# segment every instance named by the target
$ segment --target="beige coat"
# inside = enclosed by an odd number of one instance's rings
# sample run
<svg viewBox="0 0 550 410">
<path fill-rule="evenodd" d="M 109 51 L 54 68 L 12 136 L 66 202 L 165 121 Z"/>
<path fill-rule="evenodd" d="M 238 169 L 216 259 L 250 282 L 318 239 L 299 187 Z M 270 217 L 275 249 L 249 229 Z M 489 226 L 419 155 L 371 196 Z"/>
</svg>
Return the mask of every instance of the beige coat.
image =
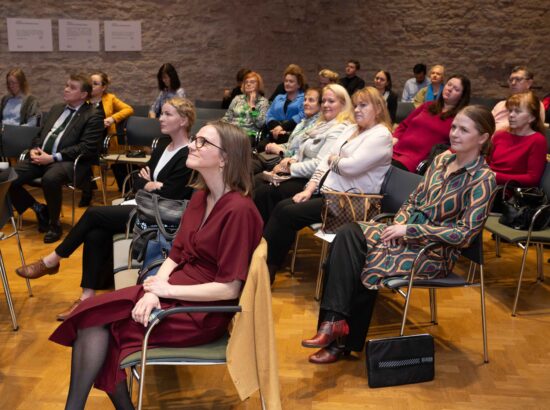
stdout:
<svg viewBox="0 0 550 410">
<path fill-rule="evenodd" d="M 266 262 L 267 254 L 267 243 L 263 238 L 253 254 L 246 283 L 240 298 L 241 312 L 236 315 L 233 326 L 233 331 L 230 338 L 227 350 L 227 364 L 230 374 L 241 400 L 248 398 L 259 389 L 266 409 L 271 410 L 281 410 L 277 360 L 272 311 L 269 275 Z"/>
</svg>

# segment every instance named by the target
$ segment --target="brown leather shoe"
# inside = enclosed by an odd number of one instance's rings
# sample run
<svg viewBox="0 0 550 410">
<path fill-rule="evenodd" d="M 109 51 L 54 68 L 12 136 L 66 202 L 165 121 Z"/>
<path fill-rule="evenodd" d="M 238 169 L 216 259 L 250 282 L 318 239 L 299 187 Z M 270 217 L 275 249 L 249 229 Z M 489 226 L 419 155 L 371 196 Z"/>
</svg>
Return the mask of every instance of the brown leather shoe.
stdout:
<svg viewBox="0 0 550 410">
<path fill-rule="evenodd" d="M 334 344 L 329 346 L 318 351 L 312 355 L 309 356 L 309 362 L 316 364 L 326 364 L 333 363 L 339 360 L 340 356 L 346 351 L 343 347 L 339 347 L 334 345 Z"/>
<path fill-rule="evenodd" d="M 346 320 L 340 320 L 335 322 L 329 321 L 322 322 L 317 333 L 314 337 L 310 339 L 306 339 L 302 341 L 302 346 L 310 348 L 323 348 L 329 345 L 334 341 L 341 337 L 349 335 L 349 327 Z"/>
<path fill-rule="evenodd" d="M 57 315 L 56 317 L 58 321 L 63 321 L 72 314 L 75 309 L 84 301 L 80 298 L 73 302 L 73 303 L 70 307 L 70 308 L 63 312 L 58 314 Z"/>
<path fill-rule="evenodd" d="M 32 263 L 26 265 L 26 269 L 20 267 L 16 269 L 16 273 L 20 276 L 24 278 L 32 279 L 36 279 L 41 277 L 45 275 L 52 275 L 58 272 L 60 268 L 60 263 L 52 267 L 46 267 L 46 266 L 41 258 L 39 261 Z"/>
</svg>

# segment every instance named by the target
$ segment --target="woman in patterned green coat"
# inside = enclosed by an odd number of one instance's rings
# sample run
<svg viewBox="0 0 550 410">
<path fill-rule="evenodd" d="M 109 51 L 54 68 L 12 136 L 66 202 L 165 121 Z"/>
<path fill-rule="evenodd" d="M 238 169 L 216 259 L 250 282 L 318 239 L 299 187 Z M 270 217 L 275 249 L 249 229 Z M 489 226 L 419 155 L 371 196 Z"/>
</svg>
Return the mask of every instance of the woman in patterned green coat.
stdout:
<svg viewBox="0 0 550 410">
<path fill-rule="evenodd" d="M 444 276 L 454 265 L 462 248 L 468 247 L 480 232 L 486 219 L 496 186 L 495 176 L 484 160 L 495 127 L 493 118 L 489 110 L 480 106 L 469 106 L 460 111 L 453 121 L 450 133 L 450 139 L 452 152 L 448 151 L 436 157 L 424 178 L 400 209 L 391 225 L 378 223 L 350 223 L 341 228 L 332 244 L 327 262 L 325 283 L 319 318 L 320 326 L 315 336 L 302 342 L 302 346 L 322 349 L 308 357 L 311 363 L 330 363 L 336 361 L 344 351 L 359 351 L 363 348 L 373 310 L 378 288 L 382 286 L 384 278 L 409 274 L 414 260 L 421 248 L 431 242 L 440 242 L 442 246 L 439 251 L 430 252 L 422 263 L 420 271 L 428 277 Z"/>
</svg>

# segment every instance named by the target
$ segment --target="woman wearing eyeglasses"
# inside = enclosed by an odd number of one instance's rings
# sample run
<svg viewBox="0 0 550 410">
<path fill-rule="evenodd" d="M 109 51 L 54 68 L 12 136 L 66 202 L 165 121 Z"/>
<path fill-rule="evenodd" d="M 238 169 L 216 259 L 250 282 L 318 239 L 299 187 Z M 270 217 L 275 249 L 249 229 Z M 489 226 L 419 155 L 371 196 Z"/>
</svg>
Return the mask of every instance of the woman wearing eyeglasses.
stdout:
<svg viewBox="0 0 550 410">
<path fill-rule="evenodd" d="M 68 257 L 83 244 L 81 295 L 68 309 L 57 315 L 57 320 L 64 320 L 83 301 L 95 295 L 96 290 L 109 288 L 113 285 L 112 235 L 125 232 L 126 224 L 134 206 L 120 205 L 114 206 L 89 207 L 61 244 L 53 252 L 37 261 L 17 269 L 17 275 L 34 280 L 47 274 L 56 274 L 60 268 L 60 260 Z M 193 189 L 187 186 L 192 171 L 185 165 L 188 155 L 189 132 L 195 120 L 195 108 L 189 100 L 177 97 L 167 101 L 164 105 L 160 119 L 160 126 L 163 134 L 169 135 L 169 139 L 161 139 L 148 164 L 140 171 L 133 184 L 135 190 L 141 189 L 158 194 L 163 197 L 173 199 L 190 199 Z"/>
<path fill-rule="evenodd" d="M 513 68 L 508 80 L 511 95 L 515 94 L 528 92 L 533 85 L 534 75 L 526 66 L 517 66 Z M 502 100 L 496 104 L 492 111 L 492 113 L 496 123 L 496 131 L 509 128 L 509 123 L 508 119 L 509 113 L 508 109 L 506 105 L 507 100 Z M 545 116 L 544 105 L 540 102 L 540 117 L 544 119 Z"/>
<path fill-rule="evenodd" d="M 119 367 L 120 360 L 133 352 L 140 350 L 151 312 L 156 308 L 166 309 L 177 306 L 224 305 L 236 304 L 243 284 L 247 277 L 249 261 L 262 236 L 262 221 L 250 197 L 252 185 L 251 176 L 251 148 L 247 136 L 238 127 L 219 121 L 207 125 L 199 130 L 198 135 L 190 144 L 187 166 L 197 172 L 192 185 L 197 190 L 182 218 L 180 227 L 170 254 L 156 275 L 145 280 L 144 284 L 126 288 L 85 301 L 53 334 L 50 340 L 73 348 L 70 384 L 66 409 L 83 409 L 92 385 L 105 391 L 117 409 L 133 409 L 125 381 L 126 374 Z M 219 339 L 226 331 L 232 315 L 225 313 L 195 313 L 184 315 L 175 315 L 166 320 L 149 339 L 149 344 L 182 347 L 208 343 Z"/>
</svg>

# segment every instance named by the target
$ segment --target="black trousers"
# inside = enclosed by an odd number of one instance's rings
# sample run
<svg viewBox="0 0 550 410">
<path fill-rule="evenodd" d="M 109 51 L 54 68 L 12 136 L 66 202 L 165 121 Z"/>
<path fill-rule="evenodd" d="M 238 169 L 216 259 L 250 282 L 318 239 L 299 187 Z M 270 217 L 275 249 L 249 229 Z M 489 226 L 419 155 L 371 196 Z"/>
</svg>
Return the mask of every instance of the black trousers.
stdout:
<svg viewBox="0 0 550 410">
<path fill-rule="evenodd" d="M 296 203 L 290 198 L 283 200 L 276 205 L 267 224 L 264 229 L 264 236 L 268 244 L 268 264 L 280 267 L 284 260 L 294 241 L 297 231 L 311 224 L 321 222 L 322 197 L 314 197 L 307 201 L 300 203 Z"/>
<path fill-rule="evenodd" d="M 345 316 L 351 331 L 346 339 L 346 348 L 355 351 L 362 351 L 372 316 L 378 291 L 365 288 L 361 281 L 361 273 L 364 267 L 368 250 L 367 244 L 362 231 L 357 223 L 350 223 L 341 227 L 331 245 L 327 259 L 325 269 L 324 283 L 319 322 L 323 321 L 327 311 L 337 312 Z"/>
<path fill-rule="evenodd" d="M 255 204 L 261 215 L 264 222 L 264 226 L 267 224 L 273 210 L 278 203 L 284 199 L 291 198 L 297 193 L 302 191 L 309 179 L 301 178 L 292 178 L 282 183 L 278 186 L 270 185 L 269 183 L 262 181 L 258 177 L 255 178 L 254 197 Z"/>
<path fill-rule="evenodd" d="M 113 283 L 113 244 L 112 235 L 125 232 L 127 220 L 134 206 L 120 206 L 111 206 L 89 207 L 77 223 L 71 230 L 55 251 L 61 257 L 68 258 L 80 245 L 84 244 L 83 253 L 81 287 L 92 289 L 103 289 L 111 287 Z"/>
<path fill-rule="evenodd" d="M 42 188 L 49 213 L 50 223 L 58 222 L 60 216 L 62 201 L 62 189 L 63 185 L 71 181 L 73 177 L 73 162 L 67 161 L 59 162 L 55 162 L 46 166 L 42 166 L 33 164 L 28 160 L 16 164 L 15 169 L 19 177 L 12 184 L 10 188 L 10 193 L 13 205 L 19 214 L 21 214 L 34 204 L 35 200 L 32 195 L 22 186 L 37 178 L 42 178 Z"/>
</svg>

